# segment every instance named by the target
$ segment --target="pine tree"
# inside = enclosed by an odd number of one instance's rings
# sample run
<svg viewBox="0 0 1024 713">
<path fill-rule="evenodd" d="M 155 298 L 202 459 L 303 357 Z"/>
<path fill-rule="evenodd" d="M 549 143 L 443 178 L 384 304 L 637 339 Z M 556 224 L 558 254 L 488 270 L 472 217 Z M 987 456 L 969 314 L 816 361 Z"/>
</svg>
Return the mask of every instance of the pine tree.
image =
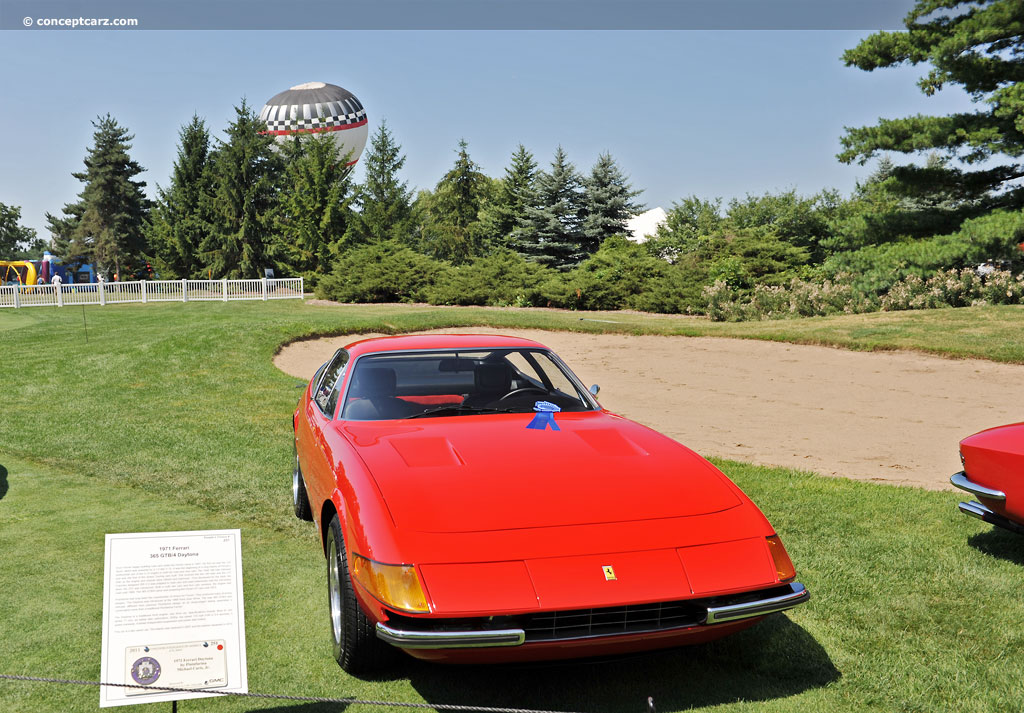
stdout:
<svg viewBox="0 0 1024 713">
<path fill-rule="evenodd" d="M 160 271 L 170 277 L 200 277 L 205 266 L 199 251 L 205 235 L 209 230 L 211 219 L 209 213 L 212 185 L 210 135 L 203 120 L 194 115 L 189 123 L 180 128 L 178 153 L 173 168 L 171 183 L 167 190 L 160 189 L 149 230 L 150 244 L 160 264 Z"/>
<path fill-rule="evenodd" d="M 305 134 L 286 150 L 285 186 L 277 225 L 285 257 L 292 270 L 300 273 L 324 274 L 328 272 L 332 247 L 336 253 L 344 248 L 343 240 L 352 215 L 350 205 L 351 199 L 350 168 L 346 165 L 348 157 L 338 158 L 336 145 L 330 133 Z"/>
<path fill-rule="evenodd" d="M 57 216 L 47 212 L 45 216 L 47 221 L 47 228 L 51 234 L 50 249 L 52 253 L 63 258 L 67 262 L 75 260 L 72 254 L 74 236 L 84 212 L 84 206 L 80 200 L 73 203 L 64 204 L 61 215 Z M 87 263 L 90 260 L 82 260 Z"/>
<path fill-rule="evenodd" d="M 406 182 L 399 180 L 398 175 L 406 160 L 384 120 L 371 138 L 371 145 L 364 158 L 365 176 L 363 183 L 358 186 L 355 198 L 360 210 L 349 231 L 349 242 L 383 241 L 394 238 L 405 242 L 409 242 L 411 210 L 411 195 Z"/>
<path fill-rule="evenodd" d="M 224 131 L 228 139 L 219 144 L 213 164 L 213 184 L 211 204 L 211 230 L 200 247 L 208 269 L 215 278 L 263 278 L 265 268 L 276 267 L 277 253 L 273 239 L 274 217 L 281 185 L 282 159 L 272 148 L 273 138 L 259 133 L 266 128 L 244 100 L 236 109 L 236 120 Z"/>
<path fill-rule="evenodd" d="M 909 64 L 931 64 L 931 71 L 917 83 L 928 97 L 948 85 L 959 85 L 984 109 L 945 116 L 916 116 L 897 119 L 881 119 L 876 126 L 848 128 L 841 140 L 845 150 L 839 154 L 840 161 L 863 163 L 882 150 L 912 154 L 937 152 L 945 159 L 959 159 L 976 170 L 948 166 L 897 166 L 892 170 L 904 194 L 922 196 L 929 193 L 945 193 L 956 196 L 961 209 L 949 217 L 947 229 L 967 216 L 1002 206 L 1024 207 L 1024 190 L 1018 183 L 1024 175 L 1024 166 L 1019 160 L 1024 154 L 1024 74 L 1021 57 L 1024 52 L 1024 16 L 1020 0 L 918 0 L 905 19 L 906 31 L 873 33 L 843 55 L 844 63 L 866 71 Z"/>
<path fill-rule="evenodd" d="M 467 141 L 460 140 L 455 164 L 438 183 L 430 201 L 429 216 L 424 229 L 424 250 L 436 258 L 448 260 L 458 265 L 481 252 L 483 237 L 480 230 L 479 213 L 490 192 L 490 179 L 479 170 L 479 166 L 469 157 Z"/>
<path fill-rule="evenodd" d="M 145 182 L 132 180 L 145 170 L 128 155 L 134 137 L 109 114 L 94 121 L 93 146 L 89 148 L 84 161 L 86 170 L 71 174 L 85 184 L 77 202 L 65 205 L 63 219 L 47 214 L 50 228 L 54 233 L 56 247 L 69 262 L 94 262 L 99 274 L 127 275 L 131 268 L 145 261 L 148 249 L 144 229 L 150 206 L 143 192 Z"/>
<path fill-rule="evenodd" d="M 583 238 L 582 249 L 588 255 L 594 254 L 604 240 L 613 235 L 627 235 L 626 222 L 643 207 L 633 201 L 642 191 L 634 191 L 610 154 L 605 153 L 600 155 L 592 169 L 591 174 L 584 182 L 584 205 Z"/>
<path fill-rule="evenodd" d="M 512 155 L 511 160 L 494 198 L 485 208 L 481 220 L 484 224 L 484 232 L 501 245 L 506 246 L 510 244 L 513 234 L 526 218 L 527 208 L 536 204 L 536 190 L 537 164 L 532 154 L 521 143 Z"/>
<path fill-rule="evenodd" d="M 537 263 L 563 270 L 571 269 L 584 259 L 582 224 L 584 208 L 582 203 L 581 180 L 575 168 L 568 160 L 565 151 L 559 145 L 552 163 L 550 172 L 541 172 L 537 178 L 537 201 L 535 205 L 528 207 L 520 230 L 513 234 L 512 246 L 519 254 Z"/>
</svg>

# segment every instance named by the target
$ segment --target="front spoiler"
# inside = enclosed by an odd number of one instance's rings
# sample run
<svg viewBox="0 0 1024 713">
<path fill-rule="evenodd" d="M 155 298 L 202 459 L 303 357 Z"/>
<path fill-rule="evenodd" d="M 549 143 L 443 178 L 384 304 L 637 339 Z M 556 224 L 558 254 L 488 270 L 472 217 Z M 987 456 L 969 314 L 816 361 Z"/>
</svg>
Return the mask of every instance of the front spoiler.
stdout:
<svg viewBox="0 0 1024 713">
<path fill-rule="evenodd" d="M 443 631 L 408 630 L 397 629 L 379 622 L 375 625 L 377 638 L 402 649 L 453 649 L 518 646 L 527 643 L 525 630 L 516 628 L 487 630 Z M 809 600 L 810 594 L 802 584 L 794 582 L 783 586 L 790 590 L 784 594 L 745 602 L 708 607 L 706 618 L 696 628 L 728 623 L 750 618 L 758 617 L 792 608 Z M 548 638 L 545 643 L 553 641 Z"/>
</svg>

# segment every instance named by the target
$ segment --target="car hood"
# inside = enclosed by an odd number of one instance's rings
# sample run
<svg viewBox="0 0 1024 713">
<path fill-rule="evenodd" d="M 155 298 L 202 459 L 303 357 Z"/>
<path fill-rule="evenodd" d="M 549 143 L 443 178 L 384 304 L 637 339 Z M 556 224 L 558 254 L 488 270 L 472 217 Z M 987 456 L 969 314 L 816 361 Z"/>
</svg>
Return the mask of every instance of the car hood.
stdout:
<svg viewBox="0 0 1024 713">
<path fill-rule="evenodd" d="M 438 533 L 479 532 L 649 520 L 709 514 L 740 506 L 742 496 L 716 468 L 684 446 L 643 426 L 605 412 L 557 413 L 558 431 L 526 428 L 535 414 L 505 414 L 428 418 L 405 422 L 341 423 L 340 430 L 365 462 L 398 529 Z"/>
</svg>

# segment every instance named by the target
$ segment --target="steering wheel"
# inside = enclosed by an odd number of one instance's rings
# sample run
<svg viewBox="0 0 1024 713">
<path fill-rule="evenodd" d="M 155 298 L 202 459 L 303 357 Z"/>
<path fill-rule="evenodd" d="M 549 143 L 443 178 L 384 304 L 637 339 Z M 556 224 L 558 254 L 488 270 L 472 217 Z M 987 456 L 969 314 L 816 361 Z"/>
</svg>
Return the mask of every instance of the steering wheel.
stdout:
<svg viewBox="0 0 1024 713">
<path fill-rule="evenodd" d="M 549 391 L 538 387 L 528 386 L 515 389 L 507 393 L 498 399 L 498 403 L 503 402 L 512 397 L 529 392 L 535 392 L 548 395 Z"/>
</svg>

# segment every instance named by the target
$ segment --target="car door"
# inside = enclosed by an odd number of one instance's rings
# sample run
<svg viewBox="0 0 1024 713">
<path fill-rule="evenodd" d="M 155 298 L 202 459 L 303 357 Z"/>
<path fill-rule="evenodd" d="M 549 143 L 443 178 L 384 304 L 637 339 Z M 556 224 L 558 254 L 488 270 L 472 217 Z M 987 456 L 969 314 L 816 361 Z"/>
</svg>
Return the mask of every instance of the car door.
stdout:
<svg viewBox="0 0 1024 713">
<path fill-rule="evenodd" d="M 313 392 L 313 397 L 307 402 L 304 421 L 309 425 L 308 446 L 302 449 L 306 457 L 305 463 L 300 456 L 300 464 L 304 470 L 307 493 L 318 518 L 320 505 L 330 497 L 335 487 L 334 466 L 334 456 L 329 447 L 326 434 L 333 420 L 349 357 L 347 351 L 342 349 L 337 352 L 325 369 Z"/>
</svg>

